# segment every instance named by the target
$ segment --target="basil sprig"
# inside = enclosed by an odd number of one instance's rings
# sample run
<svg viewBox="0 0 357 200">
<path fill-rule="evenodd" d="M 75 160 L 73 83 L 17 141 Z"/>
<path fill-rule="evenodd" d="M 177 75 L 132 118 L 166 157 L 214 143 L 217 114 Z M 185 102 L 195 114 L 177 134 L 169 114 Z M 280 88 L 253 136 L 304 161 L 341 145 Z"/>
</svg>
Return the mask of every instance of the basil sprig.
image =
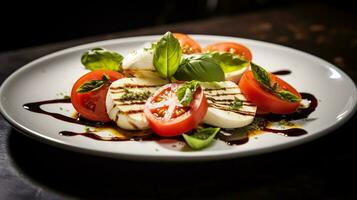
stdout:
<svg viewBox="0 0 357 200">
<path fill-rule="evenodd" d="M 270 76 L 268 72 L 263 68 L 253 63 L 251 63 L 251 67 L 254 77 L 261 85 L 267 89 L 274 91 L 272 90 L 274 90 L 272 85 L 271 82 Z"/>
<path fill-rule="evenodd" d="M 299 102 L 301 99 L 297 96 L 289 91 L 285 90 L 279 90 L 281 91 L 277 91 L 276 93 L 280 98 L 289 102 Z"/>
<path fill-rule="evenodd" d="M 178 41 L 173 35 L 171 32 L 167 32 L 157 43 L 154 48 L 153 64 L 160 76 L 168 80 L 171 80 L 171 77 L 174 75 L 178 68 L 181 61 L 182 50 Z"/>
<path fill-rule="evenodd" d="M 183 134 L 183 136 L 186 142 L 191 148 L 196 150 L 201 149 L 206 147 L 211 143 L 218 132 L 219 132 L 220 128 L 215 128 L 209 127 L 211 128 L 201 128 L 197 129 L 194 133 L 190 135 L 186 134 Z"/>
<path fill-rule="evenodd" d="M 176 92 L 176 96 L 177 96 L 180 103 L 184 106 L 189 106 L 190 103 L 193 99 L 194 94 L 199 86 L 200 86 L 198 81 L 192 80 L 194 81 L 186 82 L 179 87 Z"/>
<path fill-rule="evenodd" d="M 110 81 L 109 77 L 105 74 L 104 74 L 101 80 L 94 80 L 88 81 L 84 83 L 78 88 L 77 88 L 76 92 L 81 93 L 85 93 L 97 90 L 104 86 L 106 84 L 110 82 Z"/>
<path fill-rule="evenodd" d="M 248 67 L 249 65 L 249 61 L 245 60 L 244 58 L 232 53 L 226 52 L 209 52 L 211 53 L 206 53 L 206 55 L 218 62 L 224 72 L 224 73 L 228 73 L 239 70 L 245 67 Z"/>
<path fill-rule="evenodd" d="M 213 59 L 206 55 L 202 54 L 197 54 L 199 55 L 192 55 L 184 57 L 177 71 L 174 76 L 177 80 L 184 80 L 188 81 L 192 80 L 205 81 L 209 82 L 214 81 L 224 81 L 225 79 L 225 75 L 222 69 L 218 63 Z"/>
<path fill-rule="evenodd" d="M 85 68 L 93 71 L 94 70 L 105 70 L 122 71 L 121 67 L 121 63 L 123 59 L 123 56 L 113 51 L 108 50 L 103 48 L 96 48 L 89 50 L 84 53 L 81 58 L 81 62 L 85 67 Z"/>
<path fill-rule="evenodd" d="M 301 99 L 290 91 L 281 89 L 277 82 L 276 81 L 273 85 L 269 74 L 264 68 L 263 68 L 260 66 L 253 63 L 251 63 L 251 67 L 254 77 L 260 84 L 262 86 L 269 91 L 273 93 L 279 97 L 281 99 L 290 102 L 299 102 Z"/>
</svg>

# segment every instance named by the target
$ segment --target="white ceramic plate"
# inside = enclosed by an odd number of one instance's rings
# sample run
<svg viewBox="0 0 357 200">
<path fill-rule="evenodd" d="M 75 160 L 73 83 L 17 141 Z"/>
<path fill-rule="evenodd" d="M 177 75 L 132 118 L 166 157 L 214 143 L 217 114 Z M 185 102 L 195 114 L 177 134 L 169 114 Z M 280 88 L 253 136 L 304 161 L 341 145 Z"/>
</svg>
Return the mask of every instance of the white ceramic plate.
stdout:
<svg viewBox="0 0 357 200">
<path fill-rule="evenodd" d="M 319 100 L 319 106 L 310 116 L 313 120 L 306 122 L 299 122 L 309 134 L 297 137 L 286 137 L 270 133 L 261 134 L 244 145 L 230 146 L 220 141 L 216 141 L 212 146 L 200 151 L 184 152 L 170 149 L 153 141 L 138 142 L 134 141 L 116 142 L 99 141 L 80 136 L 68 137 L 59 135 L 59 131 L 67 130 L 80 132 L 84 130 L 84 126 L 64 122 L 45 115 L 27 111 L 21 106 L 26 103 L 58 98 L 63 93 L 68 94 L 74 82 L 87 71 L 81 66 L 80 59 L 82 52 L 95 47 L 102 47 L 117 51 L 124 55 L 137 48 L 145 43 L 157 40 L 161 36 L 148 36 L 127 38 L 98 42 L 79 46 L 67 49 L 45 56 L 26 65 L 15 72 L 2 84 L 0 91 L 0 108 L 3 115 L 13 126 L 28 135 L 50 144 L 67 149 L 100 155 L 126 159 L 145 160 L 174 160 L 178 161 L 191 160 L 209 160 L 230 158 L 250 155 L 273 151 L 307 142 L 334 130 L 348 120 L 353 114 L 356 108 L 357 96 L 356 88 L 352 80 L 343 72 L 331 64 L 321 59 L 306 53 L 286 47 L 259 41 L 230 37 L 199 35 L 192 35 L 202 46 L 219 41 L 230 41 L 242 43 L 249 47 L 253 53 L 254 61 L 272 71 L 290 69 L 292 74 L 281 77 L 296 87 L 299 91 L 313 93 Z M 43 107 L 47 110 L 70 115 L 73 110 L 71 104 L 65 105 L 50 105 Z"/>
</svg>

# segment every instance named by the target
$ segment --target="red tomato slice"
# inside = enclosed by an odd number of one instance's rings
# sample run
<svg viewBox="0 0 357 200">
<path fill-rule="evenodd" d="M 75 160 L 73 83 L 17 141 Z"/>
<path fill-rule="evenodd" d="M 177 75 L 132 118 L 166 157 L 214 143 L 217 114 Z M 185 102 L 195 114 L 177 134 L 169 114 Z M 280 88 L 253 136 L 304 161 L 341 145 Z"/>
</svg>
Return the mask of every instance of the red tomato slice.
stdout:
<svg viewBox="0 0 357 200">
<path fill-rule="evenodd" d="M 203 50 L 203 52 L 212 52 L 216 51 L 221 52 L 227 52 L 234 53 L 234 54 L 242 56 L 249 61 L 253 60 L 252 59 L 252 54 L 250 50 L 245 46 L 241 44 L 232 42 L 220 42 L 206 46 Z"/>
<path fill-rule="evenodd" d="M 263 89 L 260 85 L 255 79 L 252 71 L 246 71 L 243 75 L 239 83 L 239 87 L 246 98 L 256 104 L 259 110 L 263 112 L 268 112 L 278 114 L 286 114 L 296 112 L 296 111 L 300 104 L 299 102 L 290 102 L 283 100 L 277 96 Z M 269 75 L 273 83 L 277 82 L 281 89 L 287 90 L 294 94 L 300 98 L 302 97 L 297 90 L 283 80 L 272 74 Z"/>
<path fill-rule="evenodd" d="M 207 101 L 202 89 L 198 88 L 194 95 L 194 97 L 189 106 L 186 107 L 179 103 L 178 99 L 176 95 L 176 91 L 179 85 L 180 84 L 175 83 L 171 83 L 173 84 L 168 84 L 162 87 L 151 97 L 147 101 L 144 108 L 144 112 L 150 126 L 154 132 L 161 136 L 165 136 L 167 137 L 180 135 L 193 129 L 201 122 L 207 111 L 208 107 Z"/>
<path fill-rule="evenodd" d="M 106 122 L 111 121 L 106 111 L 106 99 L 107 93 L 110 83 L 116 80 L 125 77 L 120 73 L 115 71 L 107 70 L 96 70 L 86 74 L 77 80 L 75 84 L 73 85 L 71 93 L 71 100 L 72 104 L 79 114 L 83 117 L 87 119 L 95 121 Z M 94 80 L 101 80 L 104 75 L 108 75 L 110 82 L 99 89 L 94 91 L 92 91 L 85 93 L 78 93 L 77 90 L 80 86 L 86 82 Z"/>
<path fill-rule="evenodd" d="M 202 51 L 201 46 L 193 39 L 187 35 L 186 34 L 178 33 L 173 33 L 174 36 L 179 42 L 184 54 L 185 54 L 201 53 Z"/>
</svg>

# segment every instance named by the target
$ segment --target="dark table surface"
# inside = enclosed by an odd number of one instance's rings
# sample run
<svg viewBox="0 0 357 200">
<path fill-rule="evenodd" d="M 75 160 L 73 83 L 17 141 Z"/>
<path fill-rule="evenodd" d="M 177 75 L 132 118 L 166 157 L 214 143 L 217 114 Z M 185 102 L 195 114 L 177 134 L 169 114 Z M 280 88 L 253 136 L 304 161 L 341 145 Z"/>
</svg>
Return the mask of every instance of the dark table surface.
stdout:
<svg viewBox="0 0 357 200">
<path fill-rule="evenodd" d="M 355 161 L 357 157 L 356 144 L 356 135 L 353 125 L 356 120 L 356 114 L 351 120 L 337 130 L 317 140 L 292 148 L 268 154 L 222 161 L 198 163 L 156 163 L 116 160 L 71 152 L 53 147 L 28 138 L 11 127 L 4 119 L 0 117 L 0 199 L 62 199 L 66 198 L 131 199 L 137 198 L 170 199 L 174 197 L 188 199 L 357 199 L 355 185 L 357 165 Z M 322 58 L 341 68 L 357 82 L 357 16 L 337 9 L 321 5 L 310 4 L 282 8 L 278 8 L 240 15 L 155 27 L 151 27 L 125 32 L 111 34 L 8 52 L 0 53 L 0 82 L 21 66 L 39 57 L 61 49 L 89 42 L 138 35 L 161 34 L 168 30 L 177 32 L 234 36 L 261 40 L 280 44 L 302 50 Z"/>
</svg>

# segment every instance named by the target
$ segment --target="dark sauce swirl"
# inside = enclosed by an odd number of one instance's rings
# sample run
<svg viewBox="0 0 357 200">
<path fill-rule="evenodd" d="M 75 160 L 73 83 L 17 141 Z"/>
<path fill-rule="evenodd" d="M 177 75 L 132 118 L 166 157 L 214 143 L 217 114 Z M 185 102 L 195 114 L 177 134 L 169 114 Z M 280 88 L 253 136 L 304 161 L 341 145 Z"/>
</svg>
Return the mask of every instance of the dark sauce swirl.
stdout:
<svg viewBox="0 0 357 200">
<path fill-rule="evenodd" d="M 97 130 L 92 130 L 84 132 L 78 133 L 79 132 L 65 131 L 60 131 L 59 134 L 63 136 L 77 136 L 79 135 L 93 139 L 103 141 L 152 141 L 159 140 L 158 136 L 151 131 L 132 131 L 132 132 L 118 128 L 117 129 L 111 128 L 103 128 L 105 129 L 117 132 L 117 134 L 113 134 L 113 136 L 109 136 L 105 137 L 100 135 L 96 132 L 100 132 Z M 120 135 L 121 136 L 116 136 L 116 135 Z"/>
<path fill-rule="evenodd" d="M 49 100 L 30 103 L 24 104 L 23 107 L 27 110 L 33 112 L 47 115 L 55 118 L 59 120 L 71 123 L 89 126 L 95 128 L 92 130 L 88 130 L 82 133 L 78 133 L 69 131 L 62 131 L 58 134 L 65 136 L 75 136 L 79 135 L 87 137 L 92 139 L 106 141 L 117 141 L 140 140 L 154 140 L 157 136 L 151 130 L 139 131 L 133 131 L 121 129 L 112 122 L 105 123 L 92 121 L 88 120 L 84 118 L 80 117 L 80 115 L 76 115 L 76 117 L 70 117 L 59 113 L 49 112 L 41 108 L 41 106 L 49 104 L 71 103 L 71 99 L 55 99 L 53 100 Z M 97 134 L 101 130 L 107 130 L 113 133 L 113 137 L 103 137 Z M 119 137 L 115 135 L 121 136 Z"/>
<path fill-rule="evenodd" d="M 50 112 L 46 111 L 41 108 L 42 105 L 52 104 L 67 103 L 71 103 L 71 100 L 69 99 L 55 99 L 53 100 L 40 101 L 38 102 L 27 103 L 23 105 L 23 108 L 32 112 L 43 114 L 53 117 L 59 120 L 67 122 L 72 123 L 83 125 L 93 126 L 96 127 L 104 125 L 102 124 L 104 123 L 90 121 L 80 117 L 76 118 L 69 117 L 61 114 L 59 113 Z"/>
<path fill-rule="evenodd" d="M 272 74 L 277 75 L 286 75 L 291 74 L 291 71 L 289 70 L 278 70 L 280 71 L 276 71 L 272 72 Z"/>
<path fill-rule="evenodd" d="M 66 122 L 94 127 L 94 129 L 80 133 L 68 131 L 62 131 L 58 134 L 65 136 L 82 136 L 97 140 L 106 141 L 159 141 L 166 138 L 161 137 L 155 134 L 151 130 L 143 131 L 130 131 L 121 129 L 111 122 L 107 123 L 96 122 L 87 120 L 78 116 L 75 118 L 63 115 L 59 113 L 49 112 L 41 108 L 41 106 L 49 104 L 71 103 L 70 99 L 55 99 L 53 100 L 41 101 L 37 102 L 27 103 L 22 106 L 27 110 L 33 112 L 47 115 Z M 231 145 L 240 145 L 249 142 L 249 132 L 251 131 L 260 130 L 265 132 L 269 132 L 285 136 L 292 137 L 300 136 L 308 133 L 306 130 L 299 128 L 292 128 L 283 130 L 267 128 L 268 122 L 277 122 L 281 120 L 287 120 L 287 121 L 307 118 L 316 109 L 318 102 L 314 95 L 307 93 L 301 93 L 302 99 L 306 99 L 310 101 L 309 108 L 301 109 L 294 113 L 285 115 L 267 114 L 269 115 L 258 115 L 256 118 L 260 120 L 258 124 L 241 128 L 231 129 L 221 129 L 221 133 L 217 134 L 217 138 Z M 97 133 L 104 129 L 112 130 L 116 133 L 112 135 L 114 136 L 106 137 L 101 136 Z M 174 138 L 175 140 L 182 141 L 182 138 Z"/>
<path fill-rule="evenodd" d="M 125 138 L 113 136 L 111 137 L 103 137 L 93 132 L 86 132 L 80 133 L 68 131 L 60 131 L 59 134 L 63 136 L 75 136 L 79 135 L 93 139 L 97 140 L 106 141 L 123 141 L 128 140 Z"/>
<path fill-rule="evenodd" d="M 228 144 L 234 145 L 238 145 L 246 143 L 249 141 L 249 132 L 257 130 L 276 134 L 289 137 L 295 137 L 304 135 L 308 133 L 307 131 L 301 128 L 280 129 L 276 129 L 268 128 L 268 124 L 272 122 L 287 121 L 295 120 L 304 119 L 308 118 L 311 113 L 315 111 L 318 104 L 318 100 L 312 94 L 306 93 L 300 93 L 303 99 L 310 101 L 309 107 L 302 109 L 300 109 L 296 112 L 291 114 L 281 115 L 275 114 L 257 115 L 255 120 L 252 125 L 249 125 L 246 127 L 234 129 L 224 129 L 219 133 L 217 137 L 221 140 L 225 141 Z"/>
</svg>

